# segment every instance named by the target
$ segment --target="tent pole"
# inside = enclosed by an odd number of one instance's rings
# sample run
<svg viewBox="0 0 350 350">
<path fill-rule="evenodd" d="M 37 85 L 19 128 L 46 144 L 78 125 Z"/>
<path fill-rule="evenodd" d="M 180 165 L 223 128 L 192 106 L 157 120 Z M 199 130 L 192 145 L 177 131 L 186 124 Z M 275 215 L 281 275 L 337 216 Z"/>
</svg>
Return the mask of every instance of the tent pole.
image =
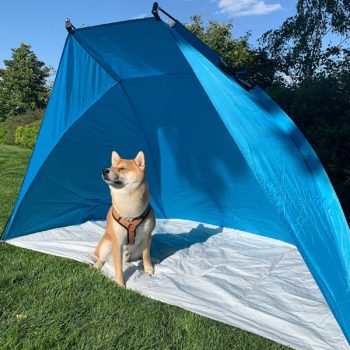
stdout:
<svg viewBox="0 0 350 350">
<path fill-rule="evenodd" d="M 152 8 L 152 13 L 157 20 L 160 21 L 161 19 L 159 15 L 158 10 L 160 11 L 168 17 L 175 22 L 177 22 L 177 20 L 167 12 L 158 5 L 158 2 L 154 2 Z"/>
<path fill-rule="evenodd" d="M 71 31 L 75 30 L 75 28 L 73 24 L 72 24 L 70 19 L 68 18 L 66 18 L 65 21 L 65 27 L 68 32 L 73 32 Z"/>
<path fill-rule="evenodd" d="M 160 21 L 161 19 L 158 13 L 158 3 L 156 2 L 154 2 L 152 8 L 152 13 L 155 18 L 156 18 L 156 20 Z"/>
</svg>

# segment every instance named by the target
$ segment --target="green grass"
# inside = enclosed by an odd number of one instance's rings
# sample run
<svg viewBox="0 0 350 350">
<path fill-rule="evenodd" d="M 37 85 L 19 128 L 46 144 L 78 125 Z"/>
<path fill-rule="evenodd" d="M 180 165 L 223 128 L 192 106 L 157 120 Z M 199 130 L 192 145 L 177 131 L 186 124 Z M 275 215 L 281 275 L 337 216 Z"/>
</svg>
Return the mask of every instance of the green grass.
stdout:
<svg viewBox="0 0 350 350">
<path fill-rule="evenodd" d="M 155 301 L 128 290 L 119 289 L 114 283 L 89 266 L 65 259 L 33 252 L 2 243 L 0 247 L 0 349 L 104 349 L 126 349 L 130 350 L 153 349 L 186 349 L 190 350 L 203 349 L 219 349 L 274 350 L 287 348 L 266 339 L 221 323 L 197 315 L 178 308 Z M 31 151 L 9 146 L 0 145 L 0 204 L 1 216 L 0 225 L 3 229 L 14 203 Z"/>
<path fill-rule="evenodd" d="M 4 229 L 16 199 L 29 159 L 32 150 L 22 149 L 17 147 L 5 145 L 0 145 L 0 235 Z"/>
</svg>

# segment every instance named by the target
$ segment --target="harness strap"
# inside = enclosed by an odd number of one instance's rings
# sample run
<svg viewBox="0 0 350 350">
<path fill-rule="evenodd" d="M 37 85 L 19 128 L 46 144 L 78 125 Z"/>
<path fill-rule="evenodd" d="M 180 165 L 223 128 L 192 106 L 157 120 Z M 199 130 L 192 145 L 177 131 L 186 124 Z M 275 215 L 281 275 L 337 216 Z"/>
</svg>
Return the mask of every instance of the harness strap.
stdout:
<svg viewBox="0 0 350 350">
<path fill-rule="evenodd" d="M 115 220 L 123 227 L 127 230 L 127 245 L 133 245 L 135 242 L 136 230 L 139 225 L 145 220 L 149 213 L 152 207 L 148 204 L 147 208 L 145 210 L 140 216 L 135 218 L 131 220 L 127 220 L 127 219 L 121 217 L 118 212 L 117 213 L 112 205 L 112 215 Z"/>
</svg>

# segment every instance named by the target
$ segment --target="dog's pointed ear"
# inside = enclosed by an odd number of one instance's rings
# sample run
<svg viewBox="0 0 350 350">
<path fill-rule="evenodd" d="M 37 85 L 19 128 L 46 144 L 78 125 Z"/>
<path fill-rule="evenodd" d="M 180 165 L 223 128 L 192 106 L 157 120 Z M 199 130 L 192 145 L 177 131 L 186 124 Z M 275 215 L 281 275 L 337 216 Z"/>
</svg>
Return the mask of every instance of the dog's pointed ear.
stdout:
<svg viewBox="0 0 350 350">
<path fill-rule="evenodd" d="M 137 155 L 134 160 L 137 166 L 143 169 L 145 168 L 145 157 L 143 152 L 141 150 Z"/>
<path fill-rule="evenodd" d="M 112 151 L 111 160 L 111 162 L 112 164 L 119 160 L 120 158 L 119 154 L 115 151 Z"/>
</svg>

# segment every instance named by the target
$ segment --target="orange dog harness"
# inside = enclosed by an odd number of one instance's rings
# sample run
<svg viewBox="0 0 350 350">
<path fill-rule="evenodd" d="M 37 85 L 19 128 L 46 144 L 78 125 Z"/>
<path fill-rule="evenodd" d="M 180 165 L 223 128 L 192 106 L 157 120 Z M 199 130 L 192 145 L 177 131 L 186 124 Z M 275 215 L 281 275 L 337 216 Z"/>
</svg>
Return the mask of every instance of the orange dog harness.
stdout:
<svg viewBox="0 0 350 350">
<path fill-rule="evenodd" d="M 135 218 L 131 220 L 126 220 L 128 219 L 123 218 L 118 214 L 112 206 L 112 215 L 115 220 L 123 227 L 127 230 L 127 245 L 133 245 L 135 242 L 136 230 L 139 225 L 146 219 L 151 209 L 151 205 L 148 205 L 144 212 L 138 217 Z"/>
</svg>

